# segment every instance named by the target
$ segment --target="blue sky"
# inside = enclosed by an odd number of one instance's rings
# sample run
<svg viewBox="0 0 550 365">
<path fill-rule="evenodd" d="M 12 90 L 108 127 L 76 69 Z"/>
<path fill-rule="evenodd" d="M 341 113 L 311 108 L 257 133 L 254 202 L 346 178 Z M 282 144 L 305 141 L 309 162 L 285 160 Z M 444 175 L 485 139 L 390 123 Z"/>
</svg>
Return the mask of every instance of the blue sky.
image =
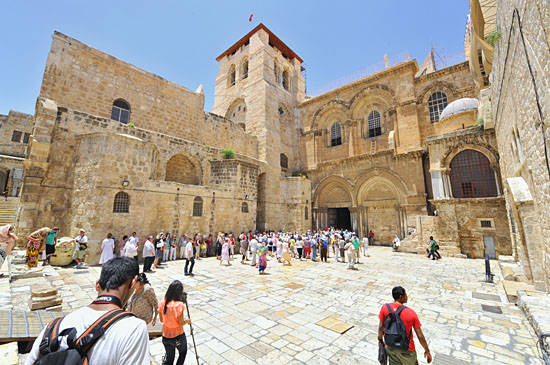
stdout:
<svg viewBox="0 0 550 365">
<path fill-rule="evenodd" d="M 132 64 L 194 90 L 203 83 L 206 97 L 205 110 L 209 111 L 213 104 L 215 80 L 218 66 L 215 58 L 261 21 L 302 58 L 307 69 L 307 89 L 313 90 L 383 60 L 384 53 L 390 57 L 407 50 L 420 64 L 433 45 L 441 56 L 450 56 L 462 51 L 466 19 L 469 9 L 467 0 L 428 0 L 298 1 L 294 0 L 230 1 L 140 1 L 83 1 L 79 0 L 63 1 L 0 0 L 0 51 L 0 114 L 7 114 L 10 109 L 33 114 L 51 41 L 51 35 L 56 30 Z M 252 11 L 254 15 L 252 23 L 247 22 Z"/>
</svg>

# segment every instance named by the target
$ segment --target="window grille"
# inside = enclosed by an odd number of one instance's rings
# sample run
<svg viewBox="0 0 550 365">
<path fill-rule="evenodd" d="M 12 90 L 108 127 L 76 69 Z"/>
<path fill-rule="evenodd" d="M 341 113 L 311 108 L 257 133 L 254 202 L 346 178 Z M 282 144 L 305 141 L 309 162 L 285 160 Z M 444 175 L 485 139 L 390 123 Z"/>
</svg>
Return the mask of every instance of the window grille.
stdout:
<svg viewBox="0 0 550 365">
<path fill-rule="evenodd" d="M 482 153 L 472 150 L 464 150 L 454 157 L 451 163 L 451 185 L 454 198 L 469 198 L 492 197 L 497 196 L 495 176 L 488 159 Z"/>
<path fill-rule="evenodd" d="M 378 136 L 382 134 L 381 131 L 381 121 L 380 114 L 378 111 L 374 110 L 369 113 L 368 118 L 368 134 L 369 138 Z"/>
<path fill-rule="evenodd" d="M 128 124 L 129 121 L 130 107 L 128 103 L 121 99 L 117 99 L 113 104 L 112 109 L 111 119 L 120 122 L 124 124 Z"/>
<path fill-rule="evenodd" d="M 337 146 L 342 144 L 341 131 L 341 127 L 340 123 L 337 122 L 333 124 L 332 125 L 330 130 L 331 134 L 331 146 Z"/>
<path fill-rule="evenodd" d="M 243 73 L 242 78 L 245 79 L 248 77 L 248 60 L 246 60 L 243 64 Z"/>
<path fill-rule="evenodd" d="M 242 203 L 241 212 L 246 213 L 250 212 L 249 211 L 248 208 L 248 204 L 245 202 Z"/>
<path fill-rule="evenodd" d="M 446 94 L 440 91 L 435 91 L 430 97 L 428 102 L 430 117 L 430 122 L 434 123 L 439 121 L 440 115 L 443 110 L 448 104 L 448 100 Z"/>
<path fill-rule="evenodd" d="M 114 200 L 113 209 L 113 213 L 129 213 L 129 205 L 130 201 L 129 196 L 127 193 L 123 192 L 119 192 L 115 195 Z"/>
<path fill-rule="evenodd" d="M 193 204 L 193 216 L 199 217 L 197 216 L 202 216 L 203 210 L 203 201 L 201 197 L 195 197 Z"/>
<path fill-rule="evenodd" d="M 14 142 L 20 142 L 21 140 L 22 133 L 23 132 L 14 130 L 13 132 L 11 141 Z"/>
<path fill-rule="evenodd" d="M 234 86 L 236 82 L 236 70 L 234 65 L 233 64 L 230 68 L 230 86 Z"/>
<path fill-rule="evenodd" d="M 284 154 L 280 154 L 280 164 L 281 168 L 286 169 L 288 168 L 288 157 Z"/>
<path fill-rule="evenodd" d="M 491 220 L 480 220 L 480 227 L 483 228 L 492 228 L 492 224 Z"/>
</svg>

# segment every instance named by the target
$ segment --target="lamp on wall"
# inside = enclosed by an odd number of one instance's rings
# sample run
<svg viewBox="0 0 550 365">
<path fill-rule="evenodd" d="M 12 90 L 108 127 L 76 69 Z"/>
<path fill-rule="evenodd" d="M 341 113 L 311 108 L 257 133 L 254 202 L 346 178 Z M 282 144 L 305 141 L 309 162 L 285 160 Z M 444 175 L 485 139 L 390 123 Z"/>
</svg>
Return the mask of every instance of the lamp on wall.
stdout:
<svg viewBox="0 0 550 365">
<path fill-rule="evenodd" d="M 128 180 L 124 180 L 122 183 L 123 188 L 124 187 L 127 187 L 129 185 L 129 181 Z"/>
<path fill-rule="evenodd" d="M 248 198 L 248 194 L 245 194 L 245 200 L 249 199 Z"/>
</svg>

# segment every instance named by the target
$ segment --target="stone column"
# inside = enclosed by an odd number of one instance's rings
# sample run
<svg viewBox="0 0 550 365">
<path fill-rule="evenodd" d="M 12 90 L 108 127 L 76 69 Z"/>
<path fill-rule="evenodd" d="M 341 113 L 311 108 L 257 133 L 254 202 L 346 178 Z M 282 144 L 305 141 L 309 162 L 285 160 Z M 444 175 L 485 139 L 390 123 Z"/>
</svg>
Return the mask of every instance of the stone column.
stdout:
<svg viewBox="0 0 550 365">
<path fill-rule="evenodd" d="M 442 172 L 443 178 L 443 186 L 446 200 L 452 198 L 451 188 L 450 179 L 450 171 L 444 171 Z"/>
<path fill-rule="evenodd" d="M 358 220 L 357 213 L 358 215 L 357 208 L 349 208 L 350 212 L 351 223 L 352 229 L 355 232 L 357 232 L 357 226 L 358 228 L 357 222 L 358 224 Z"/>
<path fill-rule="evenodd" d="M 498 163 L 494 163 L 496 164 L 491 164 L 490 166 L 494 174 L 497 196 L 501 196 L 502 192 L 501 182 L 498 171 Z"/>
</svg>

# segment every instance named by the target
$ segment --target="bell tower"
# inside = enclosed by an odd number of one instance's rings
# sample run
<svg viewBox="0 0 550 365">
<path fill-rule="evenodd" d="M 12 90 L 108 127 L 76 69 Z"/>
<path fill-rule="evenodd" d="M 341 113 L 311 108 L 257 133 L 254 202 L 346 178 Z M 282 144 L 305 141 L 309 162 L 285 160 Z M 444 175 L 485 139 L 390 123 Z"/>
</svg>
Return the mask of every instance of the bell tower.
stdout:
<svg viewBox="0 0 550 365">
<path fill-rule="evenodd" d="M 299 152 L 299 127 L 297 107 L 305 98 L 305 82 L 301 73 L 303 60 L 264 25 L 260 24 L 215 59 L 219 62 L 219 70 L 216 80 L 214 105 L 212 112 L 223 116 L 244 127 L 246 131 L 257 137 L 259 144 L 258 158 L 266 164 L 259 176 L 257 230 L 271 229 L 277 230 L 289 225 L 281 208 L 284 199 L 281 195 L 281 179 L 300 169 Z"/>
</svg>

